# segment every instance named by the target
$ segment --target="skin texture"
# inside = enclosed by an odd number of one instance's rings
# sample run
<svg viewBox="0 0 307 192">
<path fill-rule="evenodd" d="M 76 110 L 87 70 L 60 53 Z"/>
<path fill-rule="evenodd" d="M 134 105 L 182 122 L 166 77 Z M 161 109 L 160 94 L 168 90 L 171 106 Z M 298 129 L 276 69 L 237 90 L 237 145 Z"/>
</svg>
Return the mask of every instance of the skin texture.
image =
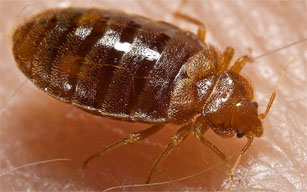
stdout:
<svg viewBox="0 0 307 192">
<path fill-rule="evenodd" d="M 161 1 L 126 1 L 122 0 L 98 2 L 84 1 L 10 1 L 6 0 L 1 3 L 1 56 L 0 95 L 1 101 L 0 186 L 2 191 L 31 191 L 80 190 L 100 191 L 115 186 L 137 184 L 143 184 L 152 164 L 179 127 L 169 125 L 153 136 L 141 142 L 121 148 L 91 162 L 88 169 L 82 169 L 82 162 L 89 156 L 130 133 L 150 127 L 143 124 L 122 122 L 92 115 L 56 100 L 45 94 L 33 85 L 17 68 L 11 52 L 11 36 L 17 24 L 22 23 L 25 17 L 48 7 L 63 6 L 98 6 L 106 8 L 121 9 L 127 12 L 134 13 L 153 18 L 162 19 L 194 32 L 198 29 L 194 26 L 184 21 L 173 19 L 172 14 L 180 2 L 173 0 L 168 7 Z M 251 81 L 254 87 L 256 100 L 259 105 L 259 112 L 263 112 L 283 67 L 296 57 L 295 61 L 288 70 L 281 84 L 276 100 L 268 117 L 263 121 L 264 135 L 260 138 L 256 138 L 250 149 L 244 157 L 234 174 L 233 190 L 305 191 L 307 187 L 306 170 L 307 159 L 306 142 L 306 86 L 306 73 L 304 69 L 306 62 L 306 41 L 258 59 L 244 68 L 242 73 Z M 252 49 L 252 55 L 256 56 L 306 38 L 306 8 L 303 1 L 242 1 L 191 1 L 184 7 L 183 12 L 204 22 L 208 31 L 206 40 L 222 50 L 230 44 L 236 51 L 235 58 L 248 53 Z M 152 182 L 172 181 L 204 171 L 200 174 L 175 182 L 165 184 L 126 188 L 128 190 L 149 191 L 192 190 L 225 190 L 227 186 L 227 168 L 218 157 L 190 135 L 185 142 L 176 148 L 170 156 L 153 175 Z M 232 164 L 245 143 L 246 138 L 219 139 L 210 129 L 204 136 L 224 151 Z M 35 165 L 28 164 L 58 158 L 66 158 L 71 160 L 57 161 Z M 24 165 L 28 166 L 12 171 L 8 170 Z"/>
</svg>

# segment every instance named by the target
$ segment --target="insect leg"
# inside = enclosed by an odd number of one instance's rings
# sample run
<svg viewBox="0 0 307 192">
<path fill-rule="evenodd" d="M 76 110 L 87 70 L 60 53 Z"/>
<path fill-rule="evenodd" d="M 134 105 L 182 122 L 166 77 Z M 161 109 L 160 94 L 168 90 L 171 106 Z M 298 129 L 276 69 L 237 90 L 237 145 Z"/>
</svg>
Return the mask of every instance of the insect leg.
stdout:
<svg viewBox="0 0 307 192">
<path fill-rule="evenodd" d="M 182 9 L 185 4 L 186 4 L 187 0 L 181 0 L 181 2 L 177 10 L 174 14 L 175 17 L 185 20 L 192 23 L 196 25 L 198 25 L 198 30 L 197 34 L 199 39 L 205 42 L 206 36 L 206 28 L 204 24 L 200 21 L 196 19 L 182 13 L 181 12 Z"/>
<path fill-rule="evenodd" d="M 179 145 L 182 141 L 184 141 L 191 131 L 192 123 L 188 123 L 181 127 L 171 139 L 171 141 L 160 155 L 156 160 L 153 165 L 149 173 L 147 178 L 146 183 L 147 184 L 149 183 L 152 175 L 155 170 L 159 164 L 165 160 L 171 152 L 175 146 Z"/>
<path fill-rule="evenodd" d="M 231 47 L 227 47 L 224 51 L 222 57 L 222 63 L 219 70 L 218 74 L 220 74 L 224 72 L 226 70 L 227 70 L 231 60 L 232 60 L 233 56 L 234 56 L 234 52 L 235 52 L 233 48 Z"/>
<path fill-rule="evenodd" d="M 233 171 L 235 170 L 244 154 L 245 154 L 251 145 L 252 142 L 254 137 L 253 135 L 246 135 L 247 141 L 246 145 L 243 147 L 240 153 L 240 154 L 231 170 L 230 169 L 229 180 L 228 187 L 228 191 L 230 191 L 233 179 L 232 176 Z"/>
<path fill-rule="evenodd" d="M 230 71 L 232 71 L 236 73 L 240 73 L 241 69 L 244 67 L 247 62 L 252 60 L 249 56 L 245 55 L 240 57 L 239 57 L 232 66 L 231 65 Z"/>
<path fill-rule="evenodd" d="M 202 116 L 199 116 L 195 121 L 193 131 L 193 133 L 196 138 L 210 149 L 223 160 L 229 169 L 230 172 L 230 165 L 224 153 L 217 147 L 212 143 L 202 136 L 208 129 L 209 128 L 205 121 L 204 120 Z"/>
<path fill-rule="evenodd" d="M 164 124 L 157 124 L 159 125 L 154 125 L 147 129 L 142 131 L 129 134 L 129 136 L 125 138 L 121 139 L 106 147 L 101 151 L 89 157 L 84 161 L 83 166 L 86 167 L 89 162 L 90 161 L 95 158 L 99 156 L 101 156 L 113 150 L 129 143 L 134 143 L 134 142 L 142 140 L 152 135 L 157 132 L 162 128 L 164 127 Z"/>
<path fill-rule="evenodd" d="M 224 161 L 228 168 L 230 168 L 230 165 L 224 153 L 217 148 L 219 147 L 217 147 L 212 143 L 201 135 L 197 135 L 194 133 L 196 138 L 208 147 L 217 155 Z"/>
</svg>

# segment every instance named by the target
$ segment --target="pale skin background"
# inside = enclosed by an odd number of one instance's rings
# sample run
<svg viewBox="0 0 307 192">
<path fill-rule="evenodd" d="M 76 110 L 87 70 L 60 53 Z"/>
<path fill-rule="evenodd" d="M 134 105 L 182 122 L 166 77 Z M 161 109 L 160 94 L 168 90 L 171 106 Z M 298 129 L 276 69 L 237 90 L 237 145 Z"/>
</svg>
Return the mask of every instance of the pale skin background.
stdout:
<svg viewBox="0 0 307 192">
<path fill-rule="evenodd" d="M 196 26 L 171 17 L 180 1 L 135 0 L 83 1 L 31 1 L 1 0 L 1 26 L 0 30 L 1 46 L 0 54 L 1 68 L 0 90 L 1 106 L 0 177 L 1 191 L 73 191 L 82 190 L 101 191 L 111 187 L 124 185 L 143 184 L 152 164 L 178 128 L 170 124 L 155 135 L 143 141 L 121 148 L 90 162 L 88 169 L 82 169 L 82 162 L 90 155 L 98 151 L 107 145 L 133 132 L 147 128 L 149 125 L 122 122 L 92 115 L 56 100 L 45 94 L 33 85 L 17 68 L 11 52 L 11 35 L 17 24 L 22 22 L 26 16 L 49 7 L 72 6 L 100 7 L 118 9 L 148 17 L 165 20 L 181 27 L 196 32 Z M 296 58 L 282 81 L 277 98 L 268 117 L 263 121 L 264 129 L 264 136 L 256 139 L 235 172 L 233 190 L 296 191 L 307 191 L 307 170 L 306 97 L 306 41 L 258 59 L 244 68 L 243 73 L 254 85 L 256 100 L 259 104 L 259 111 L 263 112 L 276 82 L 283 67 L 292 60 Z M 183 12 L 204 22 L 208 30 L 207 41 L 215 45 L 222 50 L 230 44 L 236 51 L 235 58 L 247 53 L 252 49 L 252 54 L 256 56 L 306 38 L 306 5 L 303 0 L 285 1 L 218 1 L 188 1 Z M 168 191 L 225 190 L 227 186 L 227 168 L 218 157 L 190 135 L 184 143 L 177 147 L 169 157 L 158 169 L 153 176 L 152 183 L 172 181 L 164 184 L 126 188 L 126 190 L 141 191 Z M 245 143 L 245 138 L 220 139 L 210 130 L 204 135 L 226 153 L 232 164 Z M 64 157 L 64 160 L 31 165 L 32 163 Z M 188 176 L 192 177 L 178 181 L 174 181 Z M 121 187 L 112 191 L 122 191 Z M 11 169 L 26 165 L 16 170 Z M 199 172 L 203 173 L 191 176 Z"/>
</svg>

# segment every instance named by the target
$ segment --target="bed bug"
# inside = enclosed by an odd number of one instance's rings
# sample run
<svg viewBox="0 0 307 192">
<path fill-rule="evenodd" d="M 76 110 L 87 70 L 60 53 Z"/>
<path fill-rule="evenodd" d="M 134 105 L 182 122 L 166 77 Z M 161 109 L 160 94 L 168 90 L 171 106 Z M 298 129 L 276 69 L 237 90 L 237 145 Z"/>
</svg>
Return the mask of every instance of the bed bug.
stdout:
<svg viewBox="0 0 307 192">
<path fill-rule="evenodd" d="M 212 150 L 231 168 L 224 154 L 202 135 L 210 128 L 218 135 L 224 137 L 231 137 L 235 135 L 239 138 L 246 137 L 247 143 L 242 150 L 236 164 L 249 147 L 255 137 L 260 137 L 264 131 L 261 122 L 268 113 L 276 95 L 274 91 L 264 114 L 257 114 L 257 104 L 253 99 L 253 89 L 249 82 L 240 75 L 240 71 L 249 60 L 249 56 L 243 56 L 237 59 L 233 65 L 229 67 L 235 49 L 228 47 L 222 53 L 212 45 L 205 42 L 206 30 L 202 23 L 177 11 L 175 15 L 200 26 L 197 35 L 180 29 L 170 24 L 113 10 L 69 8 L 65 9 L 53 9 L 45 11 L 33 17 L 22 26 L 17 29 L 13 37 L 13 53 L 18 66 L 23 73 L 38 87 L 51 96 L 82 109 L 93 114 L 126 121 L 154 124 L 148 129 L 134 133 L 108 146 L 98 153 L 88 158 L 84 163 L 85 166 L 92 159 L 128 143 L 132 143 L 147 138 L 163 128 L 165 124 L 170 123 L 182 126 L 155 162 L 145 182 L 149 183 L 153 172 L 159 164 L 167 157 L 174 147 L 181 143 L 192 132 L 196 138 Z M 233 172 L 230 168 L 230 177 Z"/>
</svg>

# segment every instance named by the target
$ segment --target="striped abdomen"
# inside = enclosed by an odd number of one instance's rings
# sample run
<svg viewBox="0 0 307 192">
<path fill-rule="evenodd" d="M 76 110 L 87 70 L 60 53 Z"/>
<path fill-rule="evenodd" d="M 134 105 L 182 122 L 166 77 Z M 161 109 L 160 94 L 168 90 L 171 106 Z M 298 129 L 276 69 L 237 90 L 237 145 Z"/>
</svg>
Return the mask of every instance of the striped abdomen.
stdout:
<svg viewBox="0 0 307 192">
<path fill-rule="evenodd" d="M 128 120 L 148 122 L 169 122 L 167 112 L 174 84 L 185 76 L 185 64 L 190 57 L 203 48 L 204 44 L 193 34 L 181 30 L 164 22 L 154 21 L 138 16 L 128 15 L 121 12 L 92 9 L 80 9 L 71 8 L 50 10 L 33 17 L 16 31 L 13 38 L 14 43 L 13 52 L 19 67 L 37 86 L 52 96 L 65 102 L 73 104 L 93 113 Z"/>
</svg>

